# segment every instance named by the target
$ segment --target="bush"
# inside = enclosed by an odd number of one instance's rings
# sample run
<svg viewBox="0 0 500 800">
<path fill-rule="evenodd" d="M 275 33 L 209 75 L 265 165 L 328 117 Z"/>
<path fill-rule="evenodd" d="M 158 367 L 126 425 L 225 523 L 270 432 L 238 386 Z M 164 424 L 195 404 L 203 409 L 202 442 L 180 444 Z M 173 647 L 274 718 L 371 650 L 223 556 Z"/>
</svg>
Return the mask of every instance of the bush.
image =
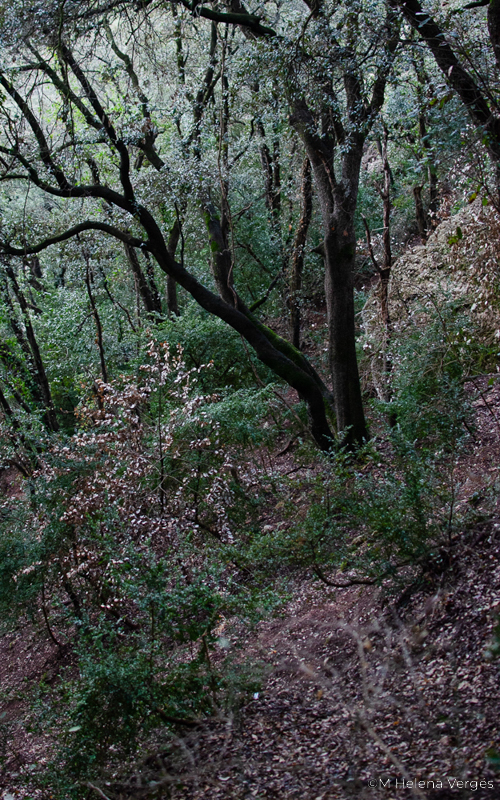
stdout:
<svg viewBox="0 0 500 800">
<path fill-rule="evenodd" d="M 200 386 L 208 392 L 232 389 L 254 388 L 256 373 L 262 382 L 267 383 L 274 378 L 268 369 L 258 361 L 251 349 L 244 345 L 240 336 L 222 321 L 208 314 L 192 303 L 184 310 L 183 315 L 166 321 L 161 327 L 160 332 L 168 341 L 172 349 L 181 345 L 186 366 L 198 369 L 203 365 L 211 363 L 211 370 L 202 370 L 199 376 Z"/>
<path fill-rule="evenodd" d="M 421 576 L 444 569 L 449 561 L 449 546 L 456 523 L 458 488 L 455 476 L 457 460 L 464 450 L 472 427 L 472 409 L 465 391 L 465 378 L 481 368 L 485 348 L 481 346 L 469 321 L 454 303 L 437 307 L 432 302 L 416 314 L 405 329 L 394 333 L 391 343 L 391 402 L 374 404 L 384 436 L 355 453 L 341 452 L 323 458 L 321 474 L 313 484 L 311 502 L 305 519 L 285 529 L 279 529 L 259 542 L 255 548 L 277 563 L 310 568 L 318 578 L 335 585 L 370 582 L 392 586 L 408 584 Z M 343 573 L 335 578 L 327 577 L 331 570 Z"/>
<path fill-rule="evenodd" d="M 250 391 L 242 390 L 225 401 L 216 394 L 200 393 L 198 383 L 199 369 L 186 367 L 181 351 L 151 342 L 137 383 L 125 380 L 103 385 L 79 408 L 76 433 L 54 438 L 48 451 L 38 453 L 37 469 L 25 486 L 25 496 L 4 503 L 0 542 L 0 609 L 15 618 L 25 610 L 37 618 L 39 609 L 52 640 L 72 652 L 72 664 L 56 688 L 44 688 L 38 706 L 38 723 L 61 747 L 43 781 L 77 797 L 79 783 L 130 758 L 149 737 L 162 737 L 170 726 L 188 724 L 220 707 L 246 686 L 233 663 L 226 671 L 223 653 L 214 661 L 220 620 L 238 615 L 254 615 L 257 606 L 253 591 L 243 592 L 232 575 L 239 570 L 231 561 L 240 526 L 252 517 L 256 500 L 255 477 L 240 467 L 229 445 L 258 440 L 252 428 Z M 265 414 L 270 406 L 266 390 L 257 393 L 259 410 Z M 245 412 L 241 420 L 230 419 L 241 407 Z"/>
</svg>

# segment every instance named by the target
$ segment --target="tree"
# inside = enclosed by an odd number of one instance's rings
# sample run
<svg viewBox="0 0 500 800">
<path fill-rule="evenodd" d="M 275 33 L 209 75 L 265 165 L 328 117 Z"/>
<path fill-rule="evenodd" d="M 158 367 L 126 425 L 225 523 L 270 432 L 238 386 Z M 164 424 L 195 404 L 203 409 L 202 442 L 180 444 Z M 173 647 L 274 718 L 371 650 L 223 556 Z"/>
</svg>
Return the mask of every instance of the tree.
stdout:
<svg viewBox="0 0 500 800">
<path fill-rule="evenodd" d="M 137 286 L 150 317 L 161 312 L 155 281 L 142 269 L 136 250 L 151 255 L 168 278 L 170 312 L 177 313 L 176 283 L 185 289 L 204 309 L 229 323 L 254 349 L 259 359 L 297 390 L 308 406 L 313 436 L 322 449 L 330 446 L 333 437 L 326 417 L 333 404 L 338 430 L 346 431 L 345 443 L 362 443 L 367 437 L 356 355 L 353 286 L 356 241 L 355 222 L 361 161 L 365 142 L 382 107 L 399 40 L 398 16 L 384 5 L 331 8 L 312 1 L 298 24 L 283 14 L 277 19 L 279 34 L 234 0 L 227 11 L 181 4 L 197 16 L 211 21 L 208 40 L 196 29 L 197 44 L 206 62 L 196 92 L 186 86 L 187 61 L 177 3 L 172 3 L 172 19 L 154 4 L 112 3 L 105 8 L 93 3 L 47 11 L 48 31 L 41 37 L 26 23 L 18 47 L 21 63 L 7 65 L 0 76 L 0 85 L 10 100 L 3 108 L 7 121 L 5 139 L 0 149 L 4 157 L 4 179 L 35 186 L 47 195 L 79 202 L 89 218 L 32 244 L 23 237 L 18 246 L 3 241 L 3 253 L 15 256 L 34 254 L 89 230 L 109 235 L 124 243 Z M 260 73 L 250 81 L 260 100 L 260 84 L 272 81 L 274 101 L 288 104 L 290 124 L 301 139 L 312 168 L 322 216 L 332 393 L 300 350 L 263 325 L 239 292 L 230 199 L 230 99 L 231 61 L 240 47 L 258 54 L 257 39 L 266 58 L 274 54 L 270 65 L 254 57 Z M 143 45 L 148 34 L 125 20 L 131 9 L 149 19 L 149 27 L 162 26 L 166 37 L 173 34 L 177 77 L 190 121 L 186 131 L 186 114 L 176 108 L 169 121 L 155 118 L 154 98 L 148 97 L 137 61 L 122 44 L 120 31 L 128 30 L 143 58 L 148 56 L 153 70 L 155 56 Z M 171 125 L 172 119 L 180 136 L 180 153 L 199 175 L 197 192 L 180 187 L 171 211 L 145 193 L 144 170 L 152 167 L 166 183 L 172 168 L 162 153 L 158 122 Z M 194 196 L 206 222 L 216 294 L 174 256 L 184 216 Z M 249 138 L 258 130 L 270 224 L 283 251 L 278 222 L 282 192 L 278 143 L 272 155 L 264 139 L 261 119 L 252 122 Z M 213 129 L 204 133 L 216 138 L 218 179 L 212 184 L 204 179 L 202 124 L 214 109 Z M 306 205 L 296 238 L 293 260 L 292 294 L 296 296 L 309 212 Z M 41 96 L 49 91 L 53 122 L 45 115 Z M 98 31 L 90 48 L 90 24 Z M 17 120 L 10 117 L 13 103 L 17 108 Z M 165 217 L 170 219 L 170 231 L 165 232 Z M 296 299 L 291 298 L 291 309 L 297 311 Z M 185 183 L 195 184 L 192 174 Z M 102 67 L 96 70 L 96 54 Z"/>
<path fill-rule="evenodd" d="M 322 36 L 311 40 L 311 53 L 304 47 L 301 58 L 290 60 L 288 93 L 292 111 L 290 121 L 303 141 L 314 172 L 323 222 L 325 270 L 325 290 L 328 315 L 330 364 L 338 427 L 349 431 L 347 440 L 360 442 L 367 436 L 356 357 L 353 279 L 356 245 L 355 220 L 361 163 L 365 141 L 384 102 L 386 86 L 399 39 L 398 19 L 389 9 L 380 21 L 371 14 L 369 25 L 364 17 L 362 3 L 343 11 L 340 20 L 325 14 L 322 5 L 310 3 L 311 15 L 318 20 Z M 307 98 L 304 85 L 312 72 L 320 88 L 319 96 Z M 342 42 L 338 32 L 339 27 L 345 33 Z"/>
<path fill-rule="evenodd" d="M 141 192 L 138 169 L 134 170 L 132 152 L 138 152 L 161 173 L 168 170 L 156 146 L 153 120 L 144 95 L 137 95 L 145 121 L 138 135 L 126 127 L 126 118 L 120 132 L 100 95 L 106 91 L 93 72 L 93 53 L 85 57 L 78 51 L 77 36 L 70 47 L 71 25 L 61 25 L 58 42 L 45 42 L 43 55 L 33 44 L 34 35 L 25 37 L 17 53 L 36 57 L 15 67 L 5 67 L 0 75 L 0 85 L 10 100 L 3 107 L 7 130 L 0 151 L 3 157 L 3 179 L 37 187 L 45 195 L 81 203 L 78 213 L 85 213 L 86 219 L 33 243 L 22 237 L 18 246 L 4 240 L 1 247 L 4 254 L 21 257 L 38 254 L 47 248 L 88 232 L 110 235 L 124 244 L 130 254 L 139 251 L 152 256 L 163 272 L 181 286 L 207 311 L 225 321 L 253 347 L 259 359 L 278 376 L 294 387 L 307 404 L 313 438 L 322 449 L 329 449 L 333 439 L 326 412 L 331 399 L 330 392 L 312 366 L 298 350 L 270 330 L 255 317 L 233 287 L 228 286 L 224 297 L 218 296 L 174 258 L 156 208 Z M 208 223 L 212 249 L 218 269 L 227 249 L 216 244 L 218 215 L 210 213 Z M 41 99 L 41 88 L 48 80 L 51 86 L 51 120 L 47 119 Z M 134 66 L 119 58 L 130 77 Z M 83 140 L 86 157 L 80 158 Z M 54 116 L 60 124 L 52 126 Z M 195 136 L 198 121 L 194 119 Z M 208 209 L 207 198 L 202 201 Z"/>
<path fill-rule="evenodd" d="M 433 15 L 423 7 L 419 0 L 391 0 L 394 7 L 401 9 L 407 22 L 414 30 L 420 39 L 425 42 L 447 82 L 464 104 L 474 124 L 479 130 L 495 171 L 495 188 L 496 202 L 500 204 L 500 110 L 498 96 L 498 85 L 492 84 L 485 72 L 484 62 L 478 65 L 471 63 L 470 53 L 466 50 L 460 54 L 459 45 L 452 43 L 447 35 L 447 25 L 439 23 Z M 490 3 L 473 2 L 457 10 L 462 12 L 471 9 L 473 14 L 478 6 L 488 5 L 487 19 L 488 39 L 481 48 L 481 56 L 491 55 L 489 68 L 495 73 L 500 69 L 500 3 L 496 0 L 490 0 Z"/>
</svg>

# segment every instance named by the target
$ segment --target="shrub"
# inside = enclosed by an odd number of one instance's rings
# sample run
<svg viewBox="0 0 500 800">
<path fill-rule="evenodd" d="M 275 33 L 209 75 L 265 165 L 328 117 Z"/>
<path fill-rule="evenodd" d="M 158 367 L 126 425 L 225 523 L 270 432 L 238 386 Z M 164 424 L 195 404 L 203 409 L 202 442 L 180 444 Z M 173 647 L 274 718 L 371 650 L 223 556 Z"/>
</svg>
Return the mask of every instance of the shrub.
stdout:
<svg viewBox="0 0 500 800">
<path fill-rule="evenodd" d="M 382 583 L 388 587 L 410 583 L 421 576 L 444 569 L 449 561 L 449 546 L 456 523 L 458 486 L 455 477 L 457 460 L 464 451 L 472 426 L 472 409 L 465 390 L 465 379 L 481 368 L 485 348 L 480 343 L 470 322 L 455 304 L 444 304 L 440 307 L 431 302 L 412 318 L 404 330 L 395 332 L 391 344 L 391 402 L 374 404 L 384 436 L 355 453 L 339 452 L 323 459 L 321 473 L 313 484 L 311 502 L 305 519 L 260 540 L 257 549 L 276 562 L 309 568 L 322 580 L 339 586 L 351 583 Z M 331 570 L 342 573 L 335 578 L 327 577 Z"/>
<path fill-rule="evenodd" d="M 238 681 L 225 675 L 224 658 L 213 659 L 221 618 L 256 612 L 252 590 L 245 594 L 231 576 L 239 569 L 232 564 L 230 546 L 238 536 L 238 526 L 252 515 L 256 478 L 240 468 L 224 439 L 224 427 L 237 405 L 247 406 L 251 399 L 243 392 L 231 398 L 229 411 L 220 396 L 200 393 L 197 382 L 200 369 L 186 367 L 181 351 L 151 342 L 137 382 L 126 380 L 103 385 L 79 407 L 76 434 L 58 436 L 46 452 L 39 452 L 37 467 L 19 500 L 11 499 L 4 504 L 0 545 L 0 606 L 13 617 L 28 609 L 37 618 L 39 608 L 52 640 L 73 653 L 73 662 L 55 689 L 46 687 L 38 705 L 38 724 L 53 734 L 61 749 L 45 779 L 77 796 L 79 782 L 132 756 L 141 741 L 163 735 L 168 726 L 187 724 L 220 706 L 234 694 Z M 252 439 L 250 415 L 247 407 L 246 433 L 234 423 L 233 443 Z M 266 391 L 260 392 L 259 405 L 263 414 L 268 408 Z"/>
</svg>

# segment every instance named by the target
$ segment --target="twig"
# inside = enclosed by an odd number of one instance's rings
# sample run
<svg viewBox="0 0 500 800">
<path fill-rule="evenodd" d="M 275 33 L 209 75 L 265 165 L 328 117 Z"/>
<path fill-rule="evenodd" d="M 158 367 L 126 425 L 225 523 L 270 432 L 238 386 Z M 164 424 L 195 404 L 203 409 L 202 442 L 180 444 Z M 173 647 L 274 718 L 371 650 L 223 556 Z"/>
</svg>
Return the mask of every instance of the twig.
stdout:
<svg viewBox="0 0 500 800">
<path fill-rule="evenodd" d="M 354 578 L 345 583 L 337 583 L 330 580 L 326 577 L 321 569 L 318 565 L 313 565 L 312 569 L 315 575 L 323 582 L 328 586 L 335 588 L 348 588 L 352 586 L 359 585 L 375 585 L 376 581 L 375 579 L 364 579 L 360 578 L 358 579 Z"/>
<path fill-rule="evenodd" d="M 93 790 L 104 800 L 110 800 L 110 799 L 100 788 L 89 781 L 86 781 L 86 786 L 92 790 Z"/>
<path fill-rule="evenodd" d="M 292 436 L 288 443 L 287 443 L 285 447 L 276 454 L 276 457 L 282 456 L 288 452 L 295 441 L 297 437 L 298 436 Z"/>
<path fill-rule="evenodd" d="M 487 409 L 493 418 L 497 427 L 498 427 L 500 431 L 500 424 L 497 418 L 492 409 L 488 403 L 486 399 L 485 394 L 476 383 L 474 378 L 469 379 L 473 384 L 482 398 L 485 405 Z"/>
</svg>

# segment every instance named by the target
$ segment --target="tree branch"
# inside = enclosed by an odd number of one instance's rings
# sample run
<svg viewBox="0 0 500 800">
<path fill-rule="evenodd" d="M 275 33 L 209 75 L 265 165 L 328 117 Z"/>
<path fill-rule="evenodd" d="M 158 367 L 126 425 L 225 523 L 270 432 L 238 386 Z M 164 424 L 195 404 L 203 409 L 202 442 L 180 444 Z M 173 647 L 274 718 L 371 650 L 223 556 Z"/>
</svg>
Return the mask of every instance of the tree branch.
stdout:
<svg viewBox="0 0 500 800">
<path fill-rule="evenodd" d="M 124 190 L 125 198 L 133 203 L 134 200 L 134 193 L 130 178 L 130 160 L 128 150 L 125 144 L 118 136 L 108 116 L 104 110 L 94 90 L 87 77 L 75 59 L 72 53 L 64 43 L 61 43 L 60 48 L 61 56 L 71 69 L 84 90 L 85 94 L 101 123 L 107 135 L 119 154 L 120 158 L 120 179 Z"/>
<path fill-rule="evenodd" d="M 64 81 L 50 65 L 39 53 L 32 45 L 28 44 L 29 50 L 39 59 L 39 63 L 33 67 L 44 72 L 50 79 L 54 85 L 65 99 L 70 100 L 80 112 L 88 124 L 96 130 L 101 130 L 102 126 L 101 122 L 93 116 L 89 110 L 77 95 L 71 89 L 68 83 Z"/>
<path fill-rule="evenodd" d="M 182 4 L 194 15 L 208 19 L 214 22 L 229 25 L 237 25 L 248 29 L 257 37 L 272 37 L 276 36 L 276 32 L 271 28 L 262 25 L 259 17 L 244 11 L 237 13 L 233 11 L 229 12 L 220 12 L 204 7 L 197 6 L 196 2 L 191 3 L 187 0 L 182 0 Z"/>
<path fill-rule="evenodd" d="M 66 190 L 69 185 L 64 173 L 60 167 L 55 164 L 51 156 L 49 146 L 44 133 L 38 121 L 27 103 L 21 96 L 3 73 L 0 72 L 0 84 L 10 96 L 19 108 L 33 132 L 38 143 L 39 150 L 41 159 L 46 168 L 55 178 L 61 190 Z"/>
<path fill-rule="evenodd" d="M 148 243 L 109 224 L 96 221 L 86 221 L 75 226 L 56 236 L 48 237 L 35 245 L 18 248 L 13 247 L 5 242 L 0 242 L 0 251 L 8 255 L 17 256 L 33 255 L 41 252 L 50 246 L 70 239 L 85 231 L 94 230 L 103 232 L 113 236 L 128 245 L 133 247 L 148 248 Z"/>
</svg>

